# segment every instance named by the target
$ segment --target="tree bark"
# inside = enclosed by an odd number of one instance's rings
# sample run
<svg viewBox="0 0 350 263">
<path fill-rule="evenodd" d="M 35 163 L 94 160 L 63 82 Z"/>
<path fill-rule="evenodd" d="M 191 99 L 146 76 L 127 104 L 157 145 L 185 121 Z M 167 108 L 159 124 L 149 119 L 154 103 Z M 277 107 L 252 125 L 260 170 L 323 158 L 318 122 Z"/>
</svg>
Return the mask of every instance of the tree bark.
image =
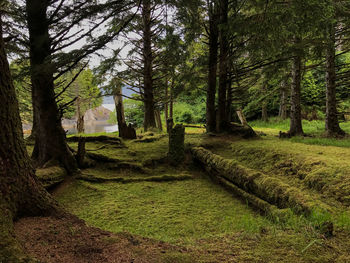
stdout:
<svg viewBox="0 0 350 263">
<path fill-rule="evenodd" d="M 169 110 L 169 119 L 173 120 L 173 98 L 174 82 L 174 78 L 172 78 L 170 89 L 170 95 Z"/>
<path fill-rule="evenodd" d="M 267 96 L 266 98 L 267 92 L 266 85 L 268 85 L 267 82 L 263 84 L 262 91 L 264 97 L 265 95 L 265 97 L 262 102 L 262 120 L 263 122 L 267 122 L 268 120 L 267 103 Z"/>
<path fill-rule="evenodd" d="M 166 76 L 165 85 L 165 91 L 164 108 L 164 114 L 165 120 L 167 127 L 166 127 L 168 132 L 169 131 L 168 122 L 167 122 L 169 114 L 169 108 L 168 110 L 169 102 L 169 96 L 168 83 L 168 79 Z"/>
<path fill-rule="evenodd" d="M 163 130 L 161 119 L 161 115 L 159 110 L 155 110 L 155 116 L 157 128 L 161 131 Z"/>
<path fill-rule="evenodd" d="M 279 112 L 279 117 L 284 120 L 287 118 L 287 89 L 286 84 L 287 84 L 286 80 L 282 80 L 281 87 L 281 92 Z"/>
<path fill-rule="evenodd" d="M 342 136 L 346 133 L 340 128 L 337 113 L 336 90 L 336 78 L 335 59 L 335 55 L 336 51 L 335 46 L 335 26 L 330 24 L 328 31 L 328 41 L 326 51 L 326 111 L 326 119 L 325 124 L 326 132 L 328 136 Z"/>
<path fill-rule="evenodd" d="M 268 120 L 267 104 L 266 101 L 263 101 L 262 106 L 262 120 L 263 122 L 267 122 Z"/>
<path fill-rule="evenodd" d="M 296 54 L 295 55 L 292 60 L 292 76 L 291 95 L 291 99 L 290 128 L 289 132 L 290 136 L 301 135 L 305 134 L 304 133 L 302 128 L 301 107 L 301 59 L 300 55 Z"/>
<path fill-rule="evenodd" d="M 227 123 L 230 123 L 232 120 L 232 95 L 233 97 L 231 85 L 232 83 L 231 79 L 229 80 L 228 81 L 227 89 L 226 106 L 226 118 Z"/>
<path fill-rule="evenodd" d="M 76 101 L 77 109 L 77 131 L 80 135 L 80 133 L 84 133 L 84 114 L 82 114 L 80 106 L 81 104 L 81 99 L 78 93 L 78 97 Z"/>
<path fill-rule="evenodd" d="M 116 111 L 116 116 L 118 125 L 119 137 L 124 138 L 125 128 L 127 127 L 125 119 L 124 107 L 122 97 L 122 87 L 118 87 L 115 87 L 113 99 L 114 97 L 114 99 Z"/>
<path fill-rule="evenodd" d="M 51 56 L 50 41 L 47 16 L 48 1 L 42 0 L 26 0 L 27 21 L 29 31 L 30 53 L 30 68 L 32 87 L 32 91 L 33 105 L 36 125 L 35 148 L 33 157 L 37 165 L 41 166 L 52 159 L 57 160 L 66 168 L 69 173 L 74 173 L 77 169 L 77 164 L 65 141 L 65 132 L 62 127 L 61 122 L 61 118 L 55 98 L 53 74 L 54 70 L 51 60 Z"/>
<path fill-rule="evenodd" d="M 151 0 L 143 0 L 142 5 L 143 34 L 143 48 L 144 70 L 144 102 L 145 106 L 144 121 L 144 128 L 146 132 L 150 128 L 156 128 L 156 124 L 154 110 L 154 105 L 153 82 L 153 58 L 152 47 L 151 16 Z"/>
<path fill-rule="evenodd" d="M 242 125 L 247 126 L 245 125 L 249 125 L 248 124 L 244 115 L 242 109 L 238 109 L 236 112 L 239 119 Z"/>
<path fill-rule="evenodd" d="M 219 78 L 218 101 L 218 110 L 216 128 L 217 132 L 223 132 L 226 128 L 227 124 L 226 107 L 227 85 L 228 79 L 227 81 L 228 67 L 228 53 L 229 49 L 228 36 L 228 23 L 227 25 L 228 17 L 228 0 L 220 0 L 219 4 L 220 8 L 220 18 L 219 41 L 220 50 L 219 63 Z"/>
<path fill-rule="evenodd" d="M 18 107 L 18 103 L 10 73 L 8 62 L 6 57 L 2 35 L 2 23 L 0 17 L 0 112 L 0 122 L 2 126 L 0 130 L 0 229 L 0 259 L 4 262 L 24 262 L 26 257 L 21 248 L 14 237 L 13 230 L 13 220 L 21 216 L 30 216 L 47 214 L 58 211 L 58 207 L 56 203 L 37 180 L 26 149 L 22 132 L 22 127 Z"/>
<path fill-rule="evenodd" d="M 217 79 L 217 70 L 218 48 L 218 34 L 219 36 L 218 27 L 218 22 L 219 18 L 217 10 L 217 3 L 210 3 L 209 6 L 209 52 L 208 75 L 208 84 L 207 88 L 206 109 L 206 126 L 207 132 L 216 132 L 216 119 L 215 100 Z"/>
</svg>

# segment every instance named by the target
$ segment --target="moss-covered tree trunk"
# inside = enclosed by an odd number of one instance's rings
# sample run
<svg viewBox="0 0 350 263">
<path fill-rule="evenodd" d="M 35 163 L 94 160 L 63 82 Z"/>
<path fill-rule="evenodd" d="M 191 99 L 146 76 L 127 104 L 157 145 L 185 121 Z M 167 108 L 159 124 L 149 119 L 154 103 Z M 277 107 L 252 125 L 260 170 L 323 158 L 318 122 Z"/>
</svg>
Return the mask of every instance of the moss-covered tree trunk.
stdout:
<svg viewBox="0 0 350 263">
<path fill-rule="evenodd" d="M 218 38 L 219 34 L 218 29 L 219 18 L 217 8 L 217 3 L 210 3 L 209 6 L 209 51 L 208 74 L 208 84 L 207 88 L 206 109 L 206 126 L 207 132 L 216 132 L 216 120 L 215 99 L 217 79 L 217 70 L 218 48 Z"/>
<path fill-rule="evenodd" d="M 302 128 L 301 105 L 301 56 L 296 52 L 292 60 L 292 74 L 291 97 L 291 101 L 290 126 L 289 134 L 292 136 L 299 135 L 303 135 L 304 133 Z M 297 39 L 296 44 L 299 44 L 299 41 Z"/>
<path fill-rule="evenodd" d="M 335 29 L 334 25 L 330 25 L 328 29 L 328 40 L 326 52 L 326 119 L 325 124 L 326 132 L 328 136 L 341 136 L 346 133 L 340 128 L 337 113 L 336 90 L 336 79 L 335 56 L 336 51 L 335 46 Z"/>
<path fill-rule="evenodd" d="M 0 119 L 1 126 L 0 133 L 0 235 L 0 262 L 24 262 L 25 256 L 13 235 L 13 220 L 21 216 L 32 215 L 42 215 L 57 211 L 57 206 L 55 202 L 37 180 L 29 157 L 27 153 L 23 137 L 21 121 L 19 114 L 18 103 L 10 74 L 9 67 L 4 48 L 4 43 L 2 37 L 2 32 L 0 32 Z M 0 31 L 2 27 L 0 18 Z"/>
<path fill-rule="evenodd" d="M 176 166 L 182 164 L 185 159 L 185 148 L 184 144 L 185 136 L 185 128 L 182 124 L 178 124 L 170 131 L 169 136 L 169 150 L 168 155 L 169 161 L 171 165 Z"/>
<path fill-rule="evenodd" d="M 74 172 L 77 168 L 76 162 L 65 141 L 65 132 L 62 127 L 61 122 L 61 118 L 55 98 L 53 73 L 55 68 L 51 62 L 51 53 L 49 32 L 47 16 L 47 10 L 49 2 L 44 0 L 27 0 L 26 4 L 27 20 L 29 32 L 30 52 L 30 58 L 33 106 L 34 110 L 34 116 L 36 125 L 35 144 L 35 148 L 33 158 L 39 167 L 51 160 L 57 160 L 66 168 L 68 172 Z"/>
</svg>

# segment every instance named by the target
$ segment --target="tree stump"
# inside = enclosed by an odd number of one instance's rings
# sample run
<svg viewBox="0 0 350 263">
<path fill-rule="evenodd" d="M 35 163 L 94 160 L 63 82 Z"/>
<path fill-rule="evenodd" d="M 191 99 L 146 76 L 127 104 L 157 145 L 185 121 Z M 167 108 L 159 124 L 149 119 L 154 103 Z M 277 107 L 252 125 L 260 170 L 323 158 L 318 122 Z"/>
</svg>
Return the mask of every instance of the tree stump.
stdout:
<svg viewBox="0 0 350 263">
<path fill-rule="evenodd" d="M 85 148 L 85 142 L 86 142 L 84 137 L 80 137 L 78 143 L 78 152 L 77 150 L 76 158 L 79 168 L 83 168 L 84 166 L 84 160 L 86 151 Z"/>
<path fill-rule="evenodd" d="M 184 161 L 185 157 L 185 149 L 184 145 L 185 133 L 185 127 L 181 124 L 177 124 L 174 128 L 170 130 L 169 137 L 169 149 L 168 156 L 170 164 L 176 166 L 180 164 Z"/>
<path fill-rule="evenodd" d="M 130 122 L 128 126 L 124 123 L 118 127 L 119 129 L 119 136 L 124 139 L 136 139 L 136 131 L 132 126 Z"/>
</svg>

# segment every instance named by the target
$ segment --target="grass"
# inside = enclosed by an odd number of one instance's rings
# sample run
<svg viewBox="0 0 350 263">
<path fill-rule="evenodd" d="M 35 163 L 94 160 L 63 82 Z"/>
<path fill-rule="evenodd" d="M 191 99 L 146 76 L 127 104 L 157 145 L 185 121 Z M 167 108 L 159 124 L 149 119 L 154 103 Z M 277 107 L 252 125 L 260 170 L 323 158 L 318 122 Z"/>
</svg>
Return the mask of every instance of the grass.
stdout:
<svg viewBox="0 0 350 263">
<path fill-rule="evenodd" d="M 312 145 L 332 146 L 341 147 L 350 147 L 350 138 L 348 137 L 343 138 L 339 139 L 335 138 L 328 138 L 324 137 L 325 127 L 324 121 L 320 120 L 309 121 L 304 119 L 302 122 L 304 132 L 313 137 L 294 137 L 288 140 L 297 143 L 302 143 Z M 268 122 L 264 122 L 260 120 L 253 121 L 249 123 L 254 130 L 260 131 L 270 136 L 277 136 L 279 133 L 279 131 L 286 132 L 289 130 L 290 120 L 282 120 L 278 118 L 271 118 Z M 345 122 L 340 124 L 341 128 L 347 133 L 350 134 L 350 122 Z"/>
<path fill-rule="evenodd" d="M 290 121 L 289 119 L 283 120 L 279 118 L 275 117 L 271 118 L 270 118 L 268 122 L 265 122 L 261 120 L 257 120 L 249 122 L 249 123 L 252 127 L 257 129 L 262 128 L 270 129 L 278 131 L 280 131 L 280 130 L 285 132 L 289 130 Z M 310 134 L 320 134 L 324 133 L 325 129 L 325 121 L 323 120 L 316 120 L 310 121 L 306 120 L 302 120 L 303 129 L 305 133 Z M 340 123 L 341 128 L 342 128 L 345 132 L 350 133 L 350 122 L 342 122 L 344 123 Z"/>
</svg>

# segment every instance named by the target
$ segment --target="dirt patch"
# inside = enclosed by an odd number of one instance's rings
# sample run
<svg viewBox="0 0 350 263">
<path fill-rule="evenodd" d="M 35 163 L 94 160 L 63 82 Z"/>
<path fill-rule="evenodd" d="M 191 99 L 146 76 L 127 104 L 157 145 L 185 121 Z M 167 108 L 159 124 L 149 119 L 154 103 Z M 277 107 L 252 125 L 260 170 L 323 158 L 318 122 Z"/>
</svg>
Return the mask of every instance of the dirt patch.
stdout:
<svg viewBox="0 0 350 263">
<path fill-rule="evenodd" d="M 172 246 L 166 243 L 132 235 L 125 233 L 114 234 L 100 229 L 86 226 L 83 221 L 74 217 L 68 218 L 38 217 L 31 217 L 29 218 L 24 218 L 15 223 L 15 230 L 16 236 L 27 253 L 42 262 L 55 263 L 65 263 L 69 262 L 80 263 L 97 263 L 101 262 L 105 263 L 114 262 L 163 262 L 167 254 L 181 254 L 187 251 L 183 248 Z"/>
</svg>

